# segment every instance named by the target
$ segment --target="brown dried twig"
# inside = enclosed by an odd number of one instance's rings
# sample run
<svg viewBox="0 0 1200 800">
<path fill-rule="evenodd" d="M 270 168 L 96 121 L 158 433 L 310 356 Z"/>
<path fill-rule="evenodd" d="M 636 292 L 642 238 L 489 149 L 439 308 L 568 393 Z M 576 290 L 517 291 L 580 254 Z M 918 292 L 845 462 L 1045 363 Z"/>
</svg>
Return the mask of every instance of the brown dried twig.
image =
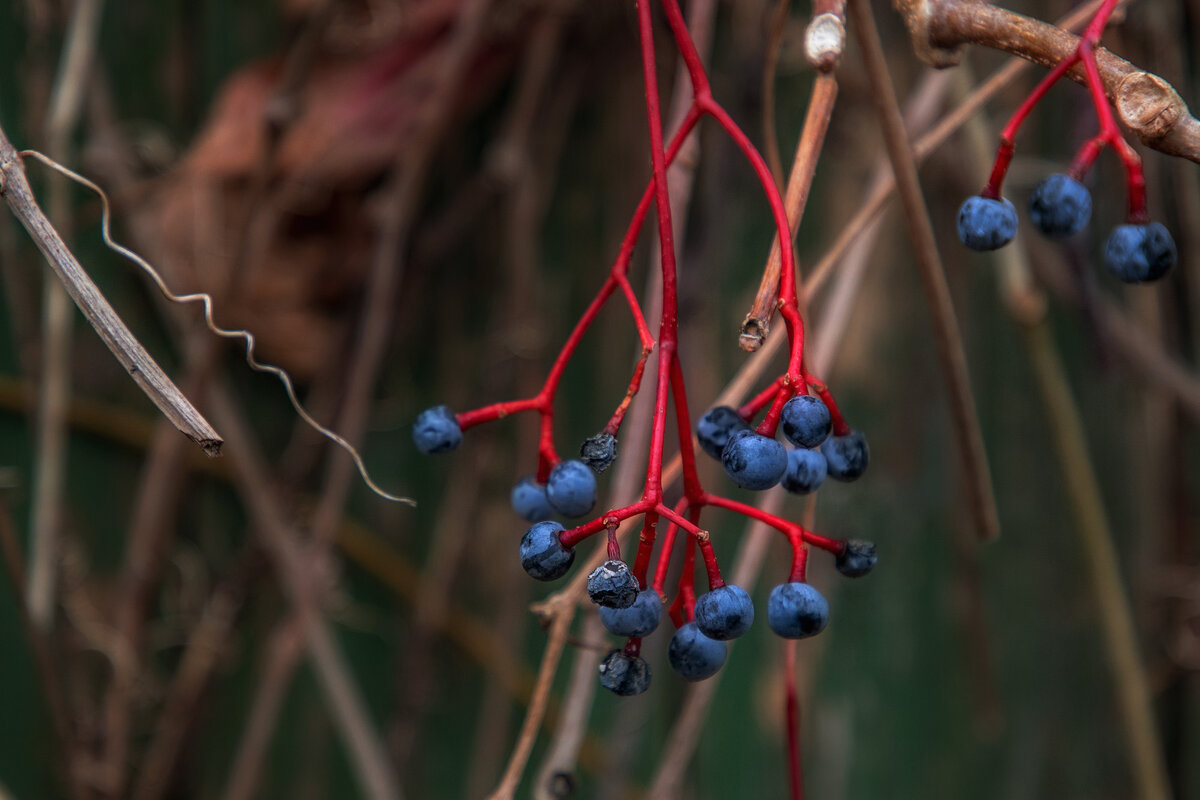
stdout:
<svg viewBox="0 0 1200 800">
<path fill-rule="evenodd" d="M 0 127 L 0 189 L 12 212 L 27 230 L 85 317 L 134 381 L 174 426 L 211 456 L 219 455 L 223 440 L 163 371 L 124 323 L 64 243 L 37 203 L 26 177 L 22 159 Z"/>
<path fill-rule="evenodd" d="M 895 6 L 905 20 L 917 55 L 928 64 L 939 67 L 953 66 L 960 60 L 962 45 L 973 44 L 1003 51 L 1047 67 L 1053 67 L 1076 50 L 1079 38 L 1055 26 L 978 0 L 894 0 Z M 1200 121 L 1193 117 L 1186 104 L 1172 86 L 1162 78 L 1141 69 L 1103 48 L 1097 48 L 1095 54 L 1105 91 L 1122 123 L 1148 147 L 1200 163 Z M 1081 64 L 1067 71 L 1067 77 L 1080 83 L 1087 81 Z"/>
<path fill-rule="evenodd" d="M 921 189 L 915 163 L 871 9 L 865 2 L 850 3 L 855 32 L 870 79 L 871 90 L 883 128 L 885 142 L 899 191 L 925 294 L 934 326 L 937 351 L 948 393 L 952 418 L 960 453 L 970 508 L 979 537 L 987 542 L 999 537 L 1000 525 L 992 483 L 969 377 L 963 344 L 931 222 Z"/>
</svg>

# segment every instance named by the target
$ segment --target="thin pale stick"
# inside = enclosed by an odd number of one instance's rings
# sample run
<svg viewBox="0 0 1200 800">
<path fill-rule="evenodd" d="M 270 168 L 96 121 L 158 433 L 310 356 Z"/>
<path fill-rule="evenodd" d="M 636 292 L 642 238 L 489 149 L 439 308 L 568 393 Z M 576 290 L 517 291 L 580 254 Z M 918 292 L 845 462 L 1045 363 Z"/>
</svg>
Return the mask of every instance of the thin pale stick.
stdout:
<svg viewBox="0 0 1200 800">
<path fill-rule="evenodd" d="M 36 624 L 47 632 L 53 627 L 58 535 L 62 522 L 67 443 L 66 414 L 70 391 L 73 316 L 70 299 L 62 283 L 45 274 L 41 384 L 36 433 L 36 450 L 28 596 L 30 613 Z M 80 115 L 93 60 L 103 5 L 102 0 L 78 0 L 72 9 L 63 52 L 52 93 L 46 128 L 46 141 L 51 152 L 61 160 L 67 159 L 71 135 Z M 48 209 L 58 231 L 71 230 L 71 202 L 68 183 L 58 179 L 48 186 Z"/>
<path fill-rule="evenodd" d="M 790 233 L 794 237 L 800 225 L 838 91 L 837 78 L 832 72 L 818 74 L 814 81 L 805 122 L 788 179 L 785 202 Z M 771 318 L 778 306 L 782 259 L 781 244 L 778 234 L 774 239 L 753 304 L 742 324 L 738 342 L 742 349 L 753 352 L 759 348 L 768 336 Z"/>
<path fill-rule="evenodd" d="M 213 316 L 213 297 L 207 293 L 194 293 L 179 295 L 171 291 L 157 270 L 138 254 L 116 242 L 112 237 L 109 201 L 106 194 L 97 184 L 35 151 L 23 151 L 21 155 L 32 157 L 96 193 L 102 201 L 102 238 L 109 248 L 131 261 L 148 275 L 163 296 L 174 303 L 183 304 L 199 302 L 203 304 L 205 324 L 214 334 L 224 338 L 244 341 L 246 362 L 253 370 L 274 375 L 279 379 L 295 412 L 312 428 L 341 447 L 353 460 L 365 484 L 376 494 L 391 501 L 414 505 L 413 499 L 392 494 L 380 488 L 371 477 L 360 454 L 346 439 L 318 422 L 308 413 L 299 400 L 290 376 L 283 368 L 259 362 L 254 355 L 255 337 L 249 331 L 242 329 L 226 329 L 216 325 Z M 136 380 L 141 370 L 135 365 L 130 368 Z M 0 171 L 7 175 L 6 167 L 0 162 Z M 0 144 L 0 156 L 2 156 L 5 142 Z M 220 438 L 214 448 L 219 452 Z"/>
<path fill-rule="evenodd" d="M 865 0 L 857 0 L 848 6 L 870 81 L 871 89 L 883 129 L 885 141 L 900 195 L 935 333 L 936 350 L 946 384 L 952 419 L 963 469 L 969 507 L 980 539 L 991 542 L 1000 536 L 1000 525 L 987 458 L 970 382 L 962 340 L 928 212 L 889 71 L 871 10 Z"/>
<path fill-rule="evenodd" d="M 12 212 L 27 230 L 81 311 L 113 354 L 147 396 L 178 429 L 210 455 L 219 455 L 223 440 L 166 375 L 120 318 L 63 242 L 38 205 L 24 173 L 23 163 L 4 132 L 0 128 L 0 188 Z"/>
</svg>

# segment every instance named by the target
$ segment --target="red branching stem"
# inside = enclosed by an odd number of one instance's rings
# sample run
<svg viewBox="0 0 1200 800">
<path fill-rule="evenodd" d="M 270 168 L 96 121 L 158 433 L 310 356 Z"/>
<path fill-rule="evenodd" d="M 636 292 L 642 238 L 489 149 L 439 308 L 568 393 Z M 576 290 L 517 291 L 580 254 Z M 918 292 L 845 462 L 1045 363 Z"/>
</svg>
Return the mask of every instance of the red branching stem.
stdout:
<svg viewBox="0 0 1200 800">
<path fill-rule="evenodd" d="M 756 396 L 737 409 L 737 413 L 745 420 L 750 421 L 755 417 L 770 403 L 774 400 L 783 385 L 783 378 L 779 378 Z"/>
<path fill-rule="evenodd" d="M 662 132 L 662 124 L 650 5 L 642 1 L 638 6 L 639 33 L 653 175 L 654 196 L 658 221 L 662 279 L 662 312 L 660 327 L 657 384 L 646 481 L 643 498 L 660 504 L 662 496 L 662 466 L 670 372 L 677 350 L 677 290 L 674 240 Z"/>
<path fill-rule="evenodd" d="M 620 547 L 616 535 L 617 525 L 611 524 L 607 526 L 607 559 L 618 562 L 621 558 Z"/>
<path fill-rule="evenodd" d="M 1002 193 L 1002 185 L 1015 150 L 1015 137 L 1020 127 L 1049 90 L 1080 59 L 1077 51 L 1057 65 L 1042 80 L 1018 108 L 1002 131 L 996 158 L 990 178 L 980 195 L 992 199 L 998 199 Z"/>
<path fill-rule="evenodd" d="M 786 375 L 781 380 L 781 384 L 774 397 L 763 420 L 756 429 L 758 434 L 769 437 L 774 437 L 778 426 L 783 407 L 786 403 L 795 393 L 795 387 L 786 381 Z"/>
<path fill-rule="evenodd" d="M 639 637 L 632 637 L 627 640 L 622 652 L 628 657 L 635 658 L 640 654 L 640 650 L 642 639 Z"/>
<path fill-rule="evenodd" d="M 706 494 L 704 500 L 704 504 L 726 509 L 761 522 L 789 536 L 800 534 L 803 530 L 800 526 L 761 509 L 727 498 L 711 494 Z"/>
<path fill-rule="evenodd" d="M 670 562 L 671 552 L 674 547 L 678 526 L 673 522 L 669 522 L 663 537 L 659 556 L 652 585 L 655 590 L 660 596 L 664 594 L 664 589 Z M 691 543 L 685 538 L 686 546 L 690 549 Z"/>
<path fill-rule="evenodd" d="M 809 385 L 817 394 L 830 412 L 833 434 L 839 436 L 846 436 L 853 431 L 845 420 L 838 406 L 826 384 L 805 371 L 805 377 Z"/>
<path fill-rule="evenodd" d="M 796 656 L 797 640 L 789 639 L 784 641 L 785 700 L 790 789 L 790 800 L 804 800 L 799 730 L 799 700 L 796 677 Z"/>
<path fill-rule="evenodd" d="M 789 578 L 789 582 L 804 582 L 806 578 L 806 573 L 808 550 L 800 530 L 788 536 L 793 553 L 793 560 Z"/>
<path fill-rule="evenodd" d="M 694 449 L 692 445 L 692 428 L 688 409 L 685 383 L 679 359 L 674 358 L 671 365 L 671 390 L 676 416 L 685 498 L 697 505 L 705 494 L 698 476 Z"/>
<path fill-rule="evenodd" d="M 653 350 L 648 348 L 643 348 L 625 395 L 609 421 L 602 430 L 607 433 L 616 437 L 634 398 L 639 390 L 649 356 Z"/>
<path fill-rule="evenodd" d="M 1104 91 L 1094 53 L 1095 41 L 1085 38 L 1080 41 L 1078 49 L 1082 59 L 1090 91 L 1101 129 L 1096 139 L 1113 147 L 1121 161 L 1126 174 L 1128 201 L 1128 221 L 1135 224 L 1143 224 L 1149 221 L 1146 203 L 1146 185 L 1140 157 L 1124 139 L 1118 127 Z M 1089 34 L 1093 26 L 1089 25 Z"/>
<path fill-rule="evenodd" d="M 840 555 L 845 552 L 847 545 L 846 541 L 827 537 L 821 536 L 805 529 L 801 529 L 801 536 L 806 543 L 828 552 L 836 556 Z"/>
<path fill-rule="evenodd" d="M 646 511 L 641 533 L 639 537 L 639 542 L 637 554 L 633 569 L 633 573 L 638 582 L 639 589 L 647 589 L 647 574 L 656 536 L 659 514 L 654 511 Z"/>
</svg>

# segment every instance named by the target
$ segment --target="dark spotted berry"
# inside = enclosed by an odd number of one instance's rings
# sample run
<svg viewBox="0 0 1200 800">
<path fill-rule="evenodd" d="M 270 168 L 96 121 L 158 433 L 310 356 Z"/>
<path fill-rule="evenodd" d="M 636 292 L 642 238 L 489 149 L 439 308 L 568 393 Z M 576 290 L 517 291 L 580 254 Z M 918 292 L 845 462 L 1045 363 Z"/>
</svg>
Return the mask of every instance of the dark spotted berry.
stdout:
<svg viewBox="0 0 1200 800">
<path fill-rule="evenodd" d="M 593 603 L 606 608 L 617 609 L 626 609 L 633 605 L 639 594 L 639 584 L 627 564 L 619 560 L 607 560 L 588 575 L 587 586 L 588 594 Z"/>
<path fill-rule="evenodd" d="M 836 556 L 836 567 L 841 574 L 850 577 L 860 577 L 870 573 L 877 561 L 875 546 L 872 542 L 854 539 L 846 541 L 846 549 Z"/>
<path fill-rule="evenodd" d="M 595 475 L 581 460 L 572 459 L 560 462 L 551 472 L 547 480 L 546 487 L 547 499 L 552 508 L 567 517 L 577 517 L 589 513 L 596 503 L 597 494 Z"/>
<path fill-rule="evenodd" d="M 827 625 L 829 618 L 829 606 L 827 601 L 815 587 L 805 582 L 792 582 L 776 586 L 771 593 L 768 603 L 768 623 L 773 632 L 784 638 L 797 639 L 812 636 L 822 631 Z"/>
<path fill-rule="evenodd" d="M 720 406 L 712 409 L 699 419 L 696 426 L 698 441 L 706 453 L 715 459 L 721 459 L 723 450 L 731 434 L 739 430 L 749 429 L 749 424 L 737 414 L 733 408 L 726 406 Z"/>
<path fill-rule="evenodd" d="M 845 482 L 854 481 L 865 472 L 869 461 L 869 449 L 865 438 L 860 432 L 852 431 L 844 436 L 831 436 L 821 445 L 821 453 L 826 459 L 828 477 Z"/>
<path fill-rule="evenodd" d="M 727 646 L 725 642 L 712 639 L 702 633 L 695 622 L 688 622 L 677 630 L 669 644 L 668 655 L 670 664 L 676 673 L 690 681 L 704 680 L 717 672 L 724 663 L 727 653 Z"/>
<path fill-rule="evenodd" d="M 556 514 L 548 503 L 544 486 L 537 484 L 532 476 L 527 476 L 517 483 L 511 492 L 510 499 L 512 507 L 517 514 L 529 522 L 535 522 L 549 519 Z"/>
<path fill-rule="evenodd" d="M 743 588 L 733 585 L 725 585 L 701 595 L 697 600 L 695 607 L 695 621 L 701 633 L 712 639 L 724 641 L 736 638 L 748 631 L 754 621 L 754 608 L 751 598 Z"/>
<path fill-rule="evenodd" d="M 638 593 L 632 605 L 622 608 L 601 607 L 599 611 L 602 622 L 607 630 L 617 636 L 632 637 L 645 637 L 656 629 L 660 621 L 662 601 L 657 592 L 651 588 Z"/>
<path fill-rule="evenodd" d="M 988 251 L 998 249 L 1012 240 L 1016 233 L 1018 220 L 1016 211 L 1011 202 L 1004 198 L 994 199 L 981 196 L 971 196 L 960 207 L 957 219 L 957 229 L 960 240 L 970 249 L 978 251 Z"/>
<path fill-rule="evenodd" d="M 553 521 L 540 521 L 528 529 L 523 536 L 520 545 L 520 553 L 522 565 L 526 572 L 535 579 L 546 581 L 554 580 L 566 574 L 572 565 L 575 555 L 573 548 L 564 547 L 559 537 L 564 528 L 560 523 Z"/>
<path fill-rule="evenodd" d="M 427 455 L 452 451 L 461 443 L 462 433 L 454 414 L 445 404 L 423 410 L 418 416 L 413 427 L 413 441 L 420 452 Z"/>
<path fill-rule="evenodd" d="M 1116 227 L 1107 240 L 1104 251 L 1104 259 L 1109 270 L 1124 282 L 1135 283 L 1157 280 L 1166 274 L 1176 263 L 1177 253 L 1175 244 L 1168 230 L 1160 223 L 1153 222 L 1139 225 L 1127 224 Z"/>
<path fill-rule="evenodd" d="M 797 494 L 807 494 L 817 490 L 827 476 L 827 466 L 825 458 L 820 451 L 798 448 L 788 451 L 788 466 L 781 483 L 785 490 Z"/>
<path fill-rule="evenodd" d="M 1054 174 L 1042 181 L 1034 190 L 1030 199 L 1030 214 L 1033 224 L 1046 236 L 1057 238 L 1068 236 L 1082 230 L 1089 222 L 1092 206 L 1090 192 L 1079 181 L 1065 174 Z"/>
<path fill-rule="evenodd" d="M 771 488 L 779 482 L 787 468 L 787 452 L 783 445 L 775 439 L 760 435 L 751 429 L 744 429 L 731 434 L 722 454 L 722 464 L 727 474 L 739 487 L 757 491 Z"/>
<path fill-rule="evenodd" d="M 808 394 L 791 398 L 783 406 L 780 419 L 782 432 L 786 438 L 799 448 L 813 448 L 819 446 L 831 432 L 832 422 L 829 410 L 820 398 Z"/>
<path fill-rule="evenodd" d="M 585 440 L 580 449 L 580 456 L 582 461 L 597 474 L 601 474 L 607 470 L 617 458 L 616 442 L 616 437 L 608 433 L 601 432 L 592 436 Z"/>
<path fill-rule="evenodd" d="M 640 694 L 646 691 L 650 684 L 650 671 L 646 662 L 639 657 L 627 655 L 620 650 L 614 649 L 605 656 L 598 668 L 601 686 L 620 696 L 631 696 Z"/>
</svg>

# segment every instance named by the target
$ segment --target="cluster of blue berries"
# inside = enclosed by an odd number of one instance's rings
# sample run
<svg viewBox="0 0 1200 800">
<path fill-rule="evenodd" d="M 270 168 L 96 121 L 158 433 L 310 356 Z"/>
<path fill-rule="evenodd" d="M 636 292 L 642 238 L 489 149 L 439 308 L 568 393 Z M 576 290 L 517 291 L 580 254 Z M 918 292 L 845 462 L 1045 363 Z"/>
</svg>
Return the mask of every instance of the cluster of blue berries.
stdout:
<svg viewBox="0 0 1200 800">
<path fill-rule="evenodd" d="M 1177 259 L 1176 247 L 1169 231 L 1159 222 L 1140 222 L 1119 225 L 1112 231 L 1104 247 L 1104 260 L 1108 269 L 1122 281 L 1132 283 L 1154 281 L 1164 276 L 1174 265 Z M 1050 238 L 1062 238 L 1080 232 L 1090 221 L 1092 202 L 1088 189 L 1074 177 L 1064 174 L 1053 174 L 1036 187 L 1030 199 L 1030 216 L 1035 228 Z M 977 251 L 996 250 L 1012 240 L 1017 230 L 1017 213 L 1012 203 L 1006 198 L 981 195 L 968 198 L 960 207 L 957 222 L 958 237 L 968 247 Z"/>
<path fill-rule="evenodd" d="M 865 471 L 869 457 L 865 438 L 857 431 L 833 436 L 831 412 L 818 397 L 797 395 L 784 405 L 780 419 L 784 437 L 795 447 L 788 449 L 773 438 L 760 435 L 732 407 L 715 407 L 700 419 L 697 428 L 700 445 L 712 457 L 720 459 L 729 477 L 742 488 L 762 490 L 781 483 L 792 493 L 814 492 L 826 477 L 852 482 Z M 605 470 L 616 456 L 616 438 L 603 432 L 585 441 L 580 458 L 561 461 L 550 472 L 544 485 L 526 476 L 512 490 L 511 503 L 516 512 L 532 524 L 522 536 L 519 549 L 522 568 L 536 580 L 551 581 L 565 576 L 575 562 L 575 549 L 563 544 L 564 526 L 550 516 L 577 517 L 590 513 L 597 500 L 595 473 Z M 626 646 L 609 652 L 598 667 L 601 686 L 621 696 L 640 694 L 650 686 L 650 667 L 640 655 L 640 640 L 658 629 L 664 600 L 655 589 L 643 586 L 627 563 L 612 557 L 589 574 L 586 587 L 607 631 L 628 640 Z M 748 632 L 756 616 L 751 596 L 741 587 L 721 583 L 695 600 L 693 617 L 678 627 L 667 650 L 671 668 L 689 682 L 712 677 L 726 661 L 727 642 Z M 821 632 L 829 621 L 829 604 L 808 582 L 795 581 L 775 587 L 768 602 L 768 626 L 784 638 L 804 638 Z M 422 411 L 413 427 L 414 444 L 425 455 L 452 451 L 460 444 L 463 434 L 454 413 L 444 405 Z M 856 578 L 869 573 L 877 561 L 873 543 L 850 539 L 836 555 L 836 566 L 843 575 Z"/>
<path fill-rule="evenodd" d="M 732 407 L 722 406 L 711 409 L 697 423 L 698 440 L 704 452 L 721 461 L 727 475 L 740 487 L 753 490 L 765 490 L 781 483 L 788 492 L 806 494 L 815 491 L 827 477 L 846 482 L 854 481 L 866 471 L 870 451 L 863 434 L 852 430 L 842 435 L 833 434 L 831 413 L 820 398 L 808 394 L 790 398 L 783 406 L 780 419 L 783 435 L 795 447 L 788 449 L 776 439 L 759 434 Z"/>
</svg>

